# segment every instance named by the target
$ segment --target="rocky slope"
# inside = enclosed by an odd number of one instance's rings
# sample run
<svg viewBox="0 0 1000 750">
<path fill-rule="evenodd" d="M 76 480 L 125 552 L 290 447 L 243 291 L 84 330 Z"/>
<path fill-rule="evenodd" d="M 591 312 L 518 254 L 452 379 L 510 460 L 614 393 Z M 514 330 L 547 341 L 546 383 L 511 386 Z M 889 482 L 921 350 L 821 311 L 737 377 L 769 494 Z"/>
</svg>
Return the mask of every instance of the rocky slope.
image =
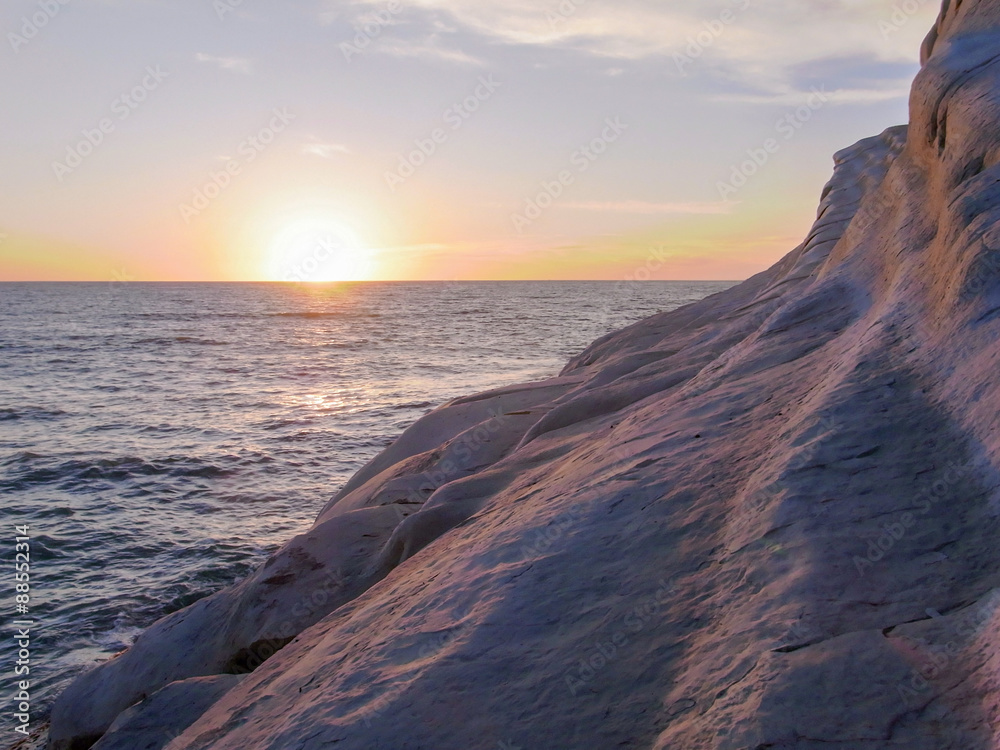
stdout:
<svg viewBox="0 0 1000 750">
<path fill-rule="evenodd" d="M 911 100 L 911 122 L 841 152 L 808 240 L 772 269 L 725 293 L 610 335 L 573 360 L 558 378 L 457 400 L 426 416 L 363 470 L 327 505 L 311 531 L 289 543 L 250 579 L 156 623 L 130 650 L 81 678 L 61 698 L 53 711 L 50 748 L 115 747 L 232 750 L 543 748 L 958 750 L 1000 748 L 1000 544 L 1000 65 L 1000 0 L 948 0 L 926 44 Z M 243 678 L 192 679 L 253 671 Z"/>
</svg>

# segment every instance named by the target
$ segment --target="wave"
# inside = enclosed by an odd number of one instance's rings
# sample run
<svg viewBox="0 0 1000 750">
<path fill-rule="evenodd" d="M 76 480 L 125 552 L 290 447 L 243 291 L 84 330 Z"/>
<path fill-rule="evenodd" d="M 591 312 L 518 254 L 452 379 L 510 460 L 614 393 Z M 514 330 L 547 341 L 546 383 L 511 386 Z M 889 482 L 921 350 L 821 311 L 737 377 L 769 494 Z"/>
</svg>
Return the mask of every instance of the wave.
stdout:
<svg viewBox="0 0 1000 750">
<path fill-rule="evenodd" d="M 370 313 L 355 311 L 300 311 L 298 312 L 269 313 L 265 317 L 312 319 L 339 318 L 350 318 L 379 319 L 384 316 L 380 313 Z"/>
<path fill-rule="evenodd" d="M 391 407 L 392 410 L 426 409 L 434 406 L 433 402 L 426 401 L 419 402 L 396 404 Z"/>
<path fill-rule="evenodd" d="M 227 346 L 230 342 L 223 342 L 210 339 L 201 339 L 193 337 L 183 336 L 177 336 L 175 337 L 157 337 L 141 339 L 135 342 L 135 345 L 155 345 L 166 346 L 176 344 L 186 344 L 202 346 Z"/>
<path fill-rule="evenodd" d="M 88 487 L 95 481 L 123 482 L 134 479 L 162 476 L 173 478 L 220 478 L 233 475 L 234 470 L 224 468 L 206 460 L 190 457 L 170 457 L 150 461 L 139 457 L 129 456 L 95 460 L 68 460 L 52 465 L 52 459 L 34 454 L 23 453 L 7 464 L 22 465 L 22 471 L 11 471 L 12 477 L 0 482 L 0 489 L 11 491 L 22 491 L 34 486 L 57 484 L 63 489 L 76 489 L 82 485 Z"/>
<path fill-rule="evenodd" d="M 354 350 L 363 349 L 370 345 L 371 342 L 367 339 L 360 339 L 362 340 L 338 342 L 329 342 L 315 345 L 319 348 L 340 349 L 349 349 Z"/>
<path fill-rule="evenodd" d="M 315 419 L 307 417 L 301 418 L 284 418 L 273 420 L 260 424 L 260 428 L 266 431 L 274 431 L 290 427 L 307 426 L 315 424 Z"/>
<path fill-rule="evenodd" d="M 0 466 L 12 465 L 20 463 L 28 463 L 37 459 L 44 458 L 43 455 L 29 451 L 22 451 L 17 453 L 16 453 L 0 462 Z"/>
<path fill-rule="evenodd" d="M 36 407 L 23 407 L 19 409 L 9 408 L 0 408 L 0 421 L 27 420 L 33 420 L 42 421 L 58 419 L 65 416 L 71 416 L 67 412 L 57 409 L 55 410 Z"/>
</svg>

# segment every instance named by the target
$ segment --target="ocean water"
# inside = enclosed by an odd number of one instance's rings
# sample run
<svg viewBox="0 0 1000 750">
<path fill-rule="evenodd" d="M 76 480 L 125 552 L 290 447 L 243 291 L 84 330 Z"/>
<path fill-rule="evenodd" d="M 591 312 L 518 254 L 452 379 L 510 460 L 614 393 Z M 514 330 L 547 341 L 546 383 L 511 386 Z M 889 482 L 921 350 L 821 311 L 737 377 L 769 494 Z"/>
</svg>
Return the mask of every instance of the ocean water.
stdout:
<svg viewBox="0 0 1000 750">
<path fill-rule="evenodd" d="M 508 384 L 551 376 L 596 337 L 660 311 L 675 308 L 729 287 L 727 283 L 504 282 L 464 283 L 438 282 L 310 287 L 270 284 L 0 284 L 0 525 L 4 559 L 14 559 L 14 526 L 31 525 L 32 692 L 34 713 L 41 714 L 73 675 L 119 651 L 153 621 L 245 576 L 284 541 L 309 527 L 319 509 L 343 482 L 421 415 L 450 398 Z M 14 620 L 13 568 L 9 565 L 0 620 Z M 0 661 L 12 665 L 11 638 L 3 638 Z"/>
</svg>

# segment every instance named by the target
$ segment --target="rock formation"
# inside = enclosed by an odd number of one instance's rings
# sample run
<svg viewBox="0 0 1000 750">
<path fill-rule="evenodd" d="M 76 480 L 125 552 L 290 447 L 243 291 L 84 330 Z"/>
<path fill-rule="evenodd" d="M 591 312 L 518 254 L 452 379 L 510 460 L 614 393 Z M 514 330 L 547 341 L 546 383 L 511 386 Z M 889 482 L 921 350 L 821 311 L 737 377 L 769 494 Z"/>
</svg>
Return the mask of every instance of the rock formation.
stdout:
<svg viewBox="0 0 1000 750">
<path fill-rule="evenodd" d="M 722 294 L 607 336 L 572 361 L 558 378 L 453 401 L 425 417 L 354 477 L 323 510 L 311 531 L 291 541 L 248 580 L 159 621 L 125 652 L 74 682 L 53 708 L 51 749 L 89 747 L 132 705 L 147 699 L 157 710 L 132 709 L 114 731 L 158 717 L 168 750 L 578 749 L 791 750 L 986 750 L 1000 743 L 1000 359 L 1000 0 L 946 0 L 912 91 L 910 128 L 895 128 L 839 153 L 813 229 L 804 243 L 771 269 Z M 189 678 L 250 672 L 210 706 Z M 189 689 L 199 696 L 196 710 L 163 710 Z"/>
</svg>

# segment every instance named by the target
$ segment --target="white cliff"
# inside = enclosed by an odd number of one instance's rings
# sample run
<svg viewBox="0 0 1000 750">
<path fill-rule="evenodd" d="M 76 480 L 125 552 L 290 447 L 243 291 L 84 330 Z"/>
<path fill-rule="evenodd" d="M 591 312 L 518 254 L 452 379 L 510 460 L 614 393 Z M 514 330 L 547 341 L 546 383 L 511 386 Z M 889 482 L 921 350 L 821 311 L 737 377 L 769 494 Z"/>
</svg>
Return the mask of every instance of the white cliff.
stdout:
<svg viewBox="0 0 1000 750">
<path fill-rule="evenodd" d="M 609 335 L 572 361 L 558 378 L 455 401 L 421 419 L 332 498 L 311 531 L 291 541 L 250 579 L 160 621 L 123 654 L 78 679 L 56 703 L 50 737 L 52 750 L 90 746 L 131 706 L 141 701 L 115 729 L 162 715 L 161 747 L 177 750 L 373 750 L 683 748 L 687 750 L 829 749 L 986 750 L 1000 742 L 1000 296 L 1000 0 L 948 1 L 926 44 L 911 100 L 911 122 L 841 152 L 810 237 L 775 267 L 722 294 Z M 254 670 L 196 718 L 141 707 L 171 704 L 190 678 Z"/>
</svg>

